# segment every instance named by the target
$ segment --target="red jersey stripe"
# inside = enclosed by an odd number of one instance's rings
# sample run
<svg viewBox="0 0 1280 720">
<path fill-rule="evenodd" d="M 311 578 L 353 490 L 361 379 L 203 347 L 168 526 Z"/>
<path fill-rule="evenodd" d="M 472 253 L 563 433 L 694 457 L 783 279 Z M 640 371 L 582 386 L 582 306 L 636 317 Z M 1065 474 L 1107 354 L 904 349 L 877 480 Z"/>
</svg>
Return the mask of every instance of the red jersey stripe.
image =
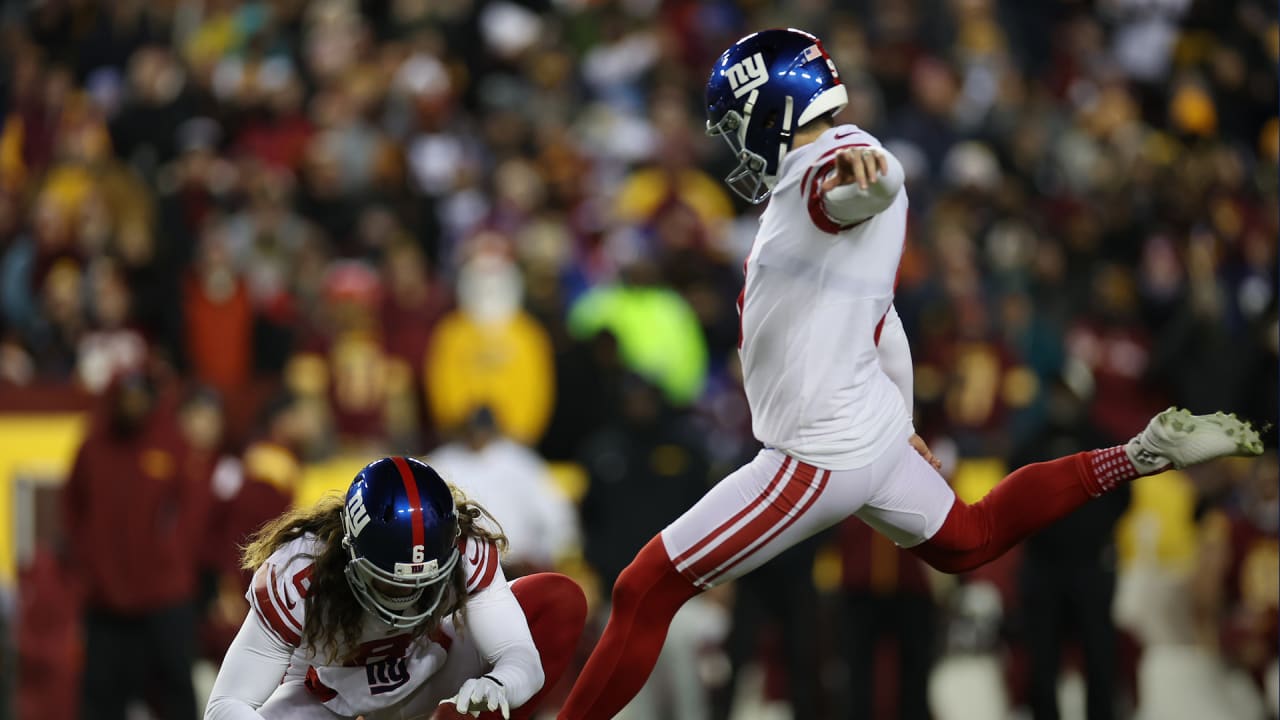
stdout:
<svg viewBox="0 0 1280 720">
<path fill-rule="evenodd" d="M 405 488 L 411 508 L 412 520 L 412 540 L 414 546 L 425 545 L 425 533 L 421 509 L 421 502 L 416 482 L 407 461 L 404 457 L 397 456 L 392 458 L 398 470 Z"/>
<path fill-rule="evenodd" d="M 874 343 L 878 346 L 880 341 L 883 328 L 889 311 L 887 310 L 875 327 L 874 336 Z M 900 258 L 898 267 L 895 274 L 893 289 L 896 294 L 901 278 L 901 260 Z M 904 231 L 903 242 L 903 247 L 905 250 L 906 235 Z"/>
</svg>

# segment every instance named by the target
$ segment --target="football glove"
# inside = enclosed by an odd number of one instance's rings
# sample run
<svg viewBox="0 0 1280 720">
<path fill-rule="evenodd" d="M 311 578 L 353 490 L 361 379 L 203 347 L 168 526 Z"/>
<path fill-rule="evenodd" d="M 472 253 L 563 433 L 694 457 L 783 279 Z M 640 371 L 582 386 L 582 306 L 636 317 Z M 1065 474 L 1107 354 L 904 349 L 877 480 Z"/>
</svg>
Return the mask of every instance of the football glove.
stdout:
<svg viewBox="0 0 1280 720">
<path fill-rule="evenodd" d="M 459 713 L 468 713 L 475 717 L 484 711 L 500 710 L 504 719 L 510 717 L 510 709 L 503 684 L 490 676 L 486 675 L 478 678 L 466 680 L 455 696 L 444 700 L 439 704 L 452 703 Z"/>
</svg>

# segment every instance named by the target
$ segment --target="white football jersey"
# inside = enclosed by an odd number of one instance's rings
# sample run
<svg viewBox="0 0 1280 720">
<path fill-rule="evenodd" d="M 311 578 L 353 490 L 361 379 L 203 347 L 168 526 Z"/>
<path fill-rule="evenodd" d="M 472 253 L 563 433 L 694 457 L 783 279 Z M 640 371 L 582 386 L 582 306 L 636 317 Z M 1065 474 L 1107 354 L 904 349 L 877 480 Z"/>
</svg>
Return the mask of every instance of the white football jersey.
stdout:
<svg viewBox="0 0 1280 720">
<path fill-rule="evenodd" d="M 411 630 L 393 628 L 366 612 L 355 658 L 344 664 L 331 664 L 301 638 L 307 622 L 305 598 L 310 588 L 312 565 L 321 545 L 314 535 L 306 535 L 280 546 L 256 572 L 246 598 L 264 626 L 294 651 L 283 681 L 302 682 L 313 697 L 338 715 L 351 716 L 369 713 L 402 702 L 442 668 L 456 637 L 450 618 L 435 632 L 414 641 Z M 460 563 L 469 596 L 503 580 L 497 549 L 492 543 L 468 538 L 460 543 Z"/>
<path fill-rule="evenodd" d="M 745 266 L 745 283 L 738 303 L 741 316 L 741 357 L 755 435 L 761 442 L 821 468 L 836 470 L 863 467 L 911 433 L 910 414 L 899 391 L 881 367 L 877 354 L 877 332 L 892 302 L 897 271 L 904 244 L 908 202 L 905 190 L 900 190 L 887 209 L 860 222 L 843 225 L 827 216 L 819 187 L 833 166 L 835 153 L 842 148 L 880 147 L 878 140 L 855 126 L 842 125 L 824 132 L 818 140 L 787 153 Z"/>
</svg>

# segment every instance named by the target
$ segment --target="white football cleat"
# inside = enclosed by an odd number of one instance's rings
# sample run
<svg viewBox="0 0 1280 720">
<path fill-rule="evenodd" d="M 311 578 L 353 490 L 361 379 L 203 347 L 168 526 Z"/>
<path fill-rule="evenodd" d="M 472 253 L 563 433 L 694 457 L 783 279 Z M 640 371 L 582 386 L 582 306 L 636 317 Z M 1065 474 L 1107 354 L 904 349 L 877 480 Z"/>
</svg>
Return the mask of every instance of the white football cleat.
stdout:
<svg viewBox="0 0 1280 720">
<path fill-rule="evenodd" d="M 1146 475 L 1173 467 L 1179 469 L 1226 456 L 1254 456 L 1263 454 L 1263 446 L 1259 433 L 1249 422 L 1238 419 L 1235 415 L 1219 412 L 1208 415 L 1193 415 L 1188 410 L 1170 407 L 1153 418 L 1145 429 L 1125 445 L 1126 453 L 1140 474 Z"/>
</svg>

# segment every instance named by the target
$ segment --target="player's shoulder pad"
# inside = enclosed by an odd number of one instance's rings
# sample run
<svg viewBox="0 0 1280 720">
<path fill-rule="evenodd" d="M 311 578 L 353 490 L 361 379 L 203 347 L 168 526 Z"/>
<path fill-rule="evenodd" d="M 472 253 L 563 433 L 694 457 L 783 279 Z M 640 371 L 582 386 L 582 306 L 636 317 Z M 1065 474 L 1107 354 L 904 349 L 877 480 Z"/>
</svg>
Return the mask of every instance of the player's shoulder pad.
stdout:
<svg viewBox="0 0 1280 720">
<path fill-rule="evenodd" d="M 252 609 L 264 626 L 285 644 L 294 647 L 300 646 L 305 620 L 305 599 L 311 587 L 311 577 L 316 548 L 314 539 L 299 538 L 280 547 L 255 572 L 251 586 L 246 595 Z"/>
<path fill-rule="evenodd" d="M 469 595 L 477 593 L 489 587 L 497 576 L 499 567 L 499 552 L 495 543 L 487 539 L 474 537 L 466 537 L 459 540 L 458 547 L 461 554 L 459 562 L 465 581 L 466 590 Z"/>
</svg>

